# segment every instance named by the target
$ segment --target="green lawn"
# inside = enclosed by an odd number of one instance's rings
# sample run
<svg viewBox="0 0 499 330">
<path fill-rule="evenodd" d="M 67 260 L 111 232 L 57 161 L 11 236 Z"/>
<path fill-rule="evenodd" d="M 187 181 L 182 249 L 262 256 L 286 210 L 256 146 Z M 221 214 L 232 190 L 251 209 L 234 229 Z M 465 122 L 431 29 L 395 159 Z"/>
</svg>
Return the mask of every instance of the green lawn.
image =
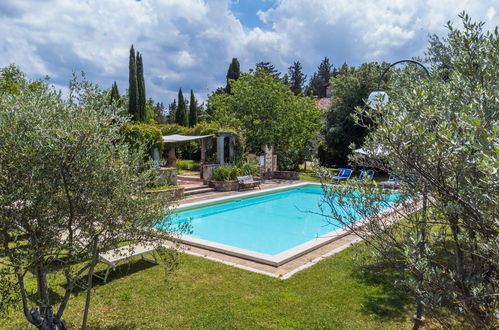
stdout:
<svg viewBox="0 0 499 330">
<path fill-rule="evenodd" d="M 405 329 L 411 326 L 409 319 L 412 311 L 408 309 L 413 300 L 403 292 L 394 288 L 393 284 L 397 277 L 392 273 L 364 273 L 353 264 L 354 249 L 349 248 L 303 271 L 284 281 L 228 266 L 198 257 L 183 254 L 181 267 L 168 282 L 162 267 L 138 260 L 126 263 L 111 274 L 107 284 L 98 281 L 93 294 L 89 328 L 100 329 L 116 329 L 203 328 L 216 329 L 233 328 L 250 329 L 254 328 L 335 329 Z M 72 328 L 79 328 L 85 292 L 76 292 L 70 301 L 65 317 Z M 26 327 L 23 316 L 16 312 L 0 321 L 0 329 L 16 329 Z M 56 286 L 55 296 L 64 292 L 62 286 Z M 54 277 L 54 283 L 63 283 L 62 278 Z"/>
</svg>

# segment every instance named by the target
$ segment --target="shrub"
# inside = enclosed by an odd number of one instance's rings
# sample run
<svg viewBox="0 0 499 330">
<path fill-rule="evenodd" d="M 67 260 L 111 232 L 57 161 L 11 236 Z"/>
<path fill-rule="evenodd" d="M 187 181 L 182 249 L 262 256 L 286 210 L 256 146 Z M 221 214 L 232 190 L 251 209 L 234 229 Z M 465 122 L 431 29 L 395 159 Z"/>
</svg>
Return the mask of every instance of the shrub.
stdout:
<svg viewBox="0 0 499 330">
<path fill-rule="evenodd" d="M 180 169 L 186 170 L 199 171 L 200 169 L 200 165 L 198 161 L 190 160 L 182 160 L 178 159 L 176 163 L 177 164 L 177 168 Z"/>
<path fill-rule="evenodd" d="M 224 165 L 217 168 L 213 170 L 212 177 L 213 181 L 223 181 L 236 180 L 237 176 L 250 175 L 255 175 L 257 172 L 257 164 L 253 162 L 246 162 L 235 165 Z"/>
</svg>

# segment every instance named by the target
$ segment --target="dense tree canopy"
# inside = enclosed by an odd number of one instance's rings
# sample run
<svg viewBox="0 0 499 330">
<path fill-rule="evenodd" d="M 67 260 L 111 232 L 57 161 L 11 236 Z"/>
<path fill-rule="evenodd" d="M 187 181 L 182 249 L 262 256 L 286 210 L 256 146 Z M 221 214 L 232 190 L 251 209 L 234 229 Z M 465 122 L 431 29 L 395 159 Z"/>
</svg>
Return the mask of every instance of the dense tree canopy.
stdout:
<svg viewBox="0 0 499 330">
<path fill-rule="evenodd" d="M 356 112 L 356 123 L 370 130 L 363 147 L 368 156 L 357 155 L 351 159 L 356 165 L 375 168 L 386 171 L 399 179 L 399 203 L 420 205 L 420 210 L 409 215 L 401 210 L 394 215 L 406 217 L 394 225 L 388 222 L 385 214 L 378 214 L 381 205 L 387 207 L 386 195 L 374 183 L 344 185 L 327 192 L 332 218 L 346 224 L 367 241 L 376 251 L 371 260 L 380 269 L 404 271 L 404 280 L 400 283 L 415 296 L 415 329 L 423 324 L 424 318 L 442 328 L 492 329 L 497 326 L 499 274 L 498 217 L 499 185 L 498 167 L 499 123 L 499 31 L 485 32 L 483 23 L 473 23 L 467 15 L 461 14 L 464 29 L 458 30 L 449 25 L 450 32 L 445 47 L 450 49 L 452 68 L 448 81 L 443 81 L 437 71 L 438 65 L 430 68 L 431 78 L 416 79 L 421 75 L 421 68 L 414 67 L 392 72 L 390 102 L 378 105 L 367 112 L 359 107 Z M 368 217 L 361 227 L 354 225 L 358 213 Z M 348 199 L 354 191 L 363 190 L 364 198 Z M 354 209 L 349 211 L 333 202 L 339 199 Z M 366 115 L 373 124 L 366 126 Z"/>
<path fill-rule="evenodd" d="M 281 163 L 281 167 L 290 168 L 297 168 L 298 164 L 302 162 L 316 138 L 321 124 L 321 114 L 313 99 L 306 97 L 296 97 L 287 86 L 262 70 L 258 70 L 249 74 L 242 74 L 239 80 L 235 81 L 232 87 L 232 95 L 224 94 L 212 94 L 209 99 L 209 104 L 214 110 L 213 117 L 224 126 L 237 127 L 244 140 L 249 151 L 260 151 L 262 147 L 266 145 L 276 147 Z"/>
<path fill-rule="evenodd" d="M 0 240 L 2 252 L 0 260 L 0 279 L 16 284 L 9 289 L 19 292 L 19 303 L 27 320 L 40 329 L 62 329 L 64 312 L 77 282 L 82 283 L 87 287 L 87 301 L 84 316 L 84 327 L 91 294 L 93 271 L 100 253 L 132 241 L 156 243 L 169 237 L 166 233 L 151 229 L 160 222 L 167 221 L 165 208 L 169 202 L 164 196 L 146 195 L 144 191 L 154 177 L 154 169 L 145 163 L 145 145 L 137 140 L 133 153 L 122 132 L 128 119 L 115 104 L 108 105 L 108 95 L 86 81 L 71 80 L 69 97 L 65 99 L 45 82 L 27 80 L 19 70 L 2 69 L 0 99 Z M 48 272 L 60 272 L 67 280 L 63 296 L 49 294 L 55 291 Z M 35 294 L 31 294 L 32 288 L 26 281 L 31 275 L 36 278 Z M 7 82 L 14 82 L 15 89 L 3 89 Z M 12 72 L 18 72 L 14 80 L 5 79 Z M 55 258 L 64 259 L 64 263 L 57 262 Z M 2 300 L 6 292 L 0 289 Z"/>
</svg>

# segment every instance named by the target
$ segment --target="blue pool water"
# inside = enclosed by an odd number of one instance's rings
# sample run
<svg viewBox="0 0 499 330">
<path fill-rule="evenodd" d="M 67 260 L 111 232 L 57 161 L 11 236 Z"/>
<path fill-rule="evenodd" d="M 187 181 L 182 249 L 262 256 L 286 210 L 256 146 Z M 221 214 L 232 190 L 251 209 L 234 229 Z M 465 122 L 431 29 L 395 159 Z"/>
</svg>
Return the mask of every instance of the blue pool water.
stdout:
<svg viewBox="0 0 499 330">
<path fill-rule="evenodd" d="M 218 204 L 205 204 L 193 209 L 179 209 L 179 212 L 173 215 L 174 224 L 191 220 L 192 232 L 189 236 L 236 247 L 271 255 L 275 255 L 337 229 L 341 227 L 340 224 L 329 224 L 330 218 L 326 219 L 321 213 L 319 206 L 322 200 L 323 192 L 319 186 L 304 186 L 293 189 L 265 194 L 259 194 L 249 197 L 233 198 Z M 329 210 L 324 208 L 325 213 Z"/>
</svg>

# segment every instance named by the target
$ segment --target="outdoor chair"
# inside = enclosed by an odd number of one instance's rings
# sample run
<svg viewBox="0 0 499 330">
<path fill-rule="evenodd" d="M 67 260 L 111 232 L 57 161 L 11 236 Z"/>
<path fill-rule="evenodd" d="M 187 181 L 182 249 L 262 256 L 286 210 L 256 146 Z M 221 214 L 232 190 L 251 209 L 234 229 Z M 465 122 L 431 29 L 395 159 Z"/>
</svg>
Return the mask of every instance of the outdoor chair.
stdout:
<svg viewBox="0 0 499 330">
<path fill-rule="evenodd" d="M 384 189 L 389 189 L 387 188 L 394 189 L 395 189 L 399 187 L 399 181 L 397 177 L 392 175 L 390 175 L 389 179 L 386 181 L 382 181 L 381 184 Z"/>
<path fill-rule="evenodd" d="M 372 180 L 375 174 L 373 170 L 370 170 L 362 169 L 360 174 L 357 178 L 358 181 Z"/>
<path fill-rule="evenodd" d="M 239 185 L 238 190 L 240 190 L 242 188 L 253 188 L 258 187 L 260 190 L 260 181 L 256 180 L 253 179 L 253 176 L 249 175 L 245 176 L 238 176 L 237 178 Z"/>
<path fill-rule="evenodd" d="M 352 170 L 347 168 L 339 168 L 339 172 L 338 175 L 332 177 L 333 180 L 337 180 L 338 183 L 340 180 L 344 180 L 349 179 L 352 173 Z"/>
</svg>

